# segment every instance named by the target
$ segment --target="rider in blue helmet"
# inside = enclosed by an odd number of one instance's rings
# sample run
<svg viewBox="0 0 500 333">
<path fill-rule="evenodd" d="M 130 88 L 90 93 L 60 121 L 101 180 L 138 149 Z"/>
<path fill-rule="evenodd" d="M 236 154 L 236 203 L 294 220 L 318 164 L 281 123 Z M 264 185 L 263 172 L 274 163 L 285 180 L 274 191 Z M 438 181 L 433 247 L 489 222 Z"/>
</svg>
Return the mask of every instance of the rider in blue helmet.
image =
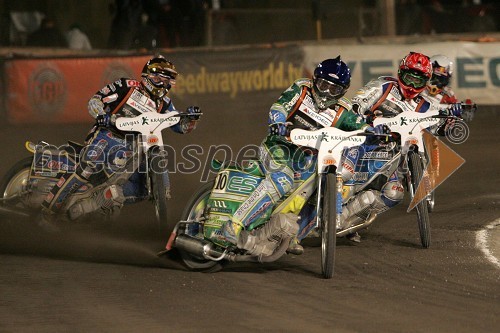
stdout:
<svg viewBox="0 0 500 333">
<path fill-rule="evenodd" d="M 338 56 L 337 58 L 324 60 L 315 68 L 313 76 L 313 85 L 312 94 L 318 107 L 322 110 L 327 108 L 336 103 L 347 91 L 350 85 L 350 79 L 351 77 L 350 70 L 346 64 Z"/>
<path fill-rule="evenodd" d="M 245 228 L 257 219 L 267 215 L 274 204 L 291 191 L 294 184 L 294 178 L 298 173 L 293 167 L 307 162 L 298 159 L 310 160 L 314 152 L 303 152 L 289 140 L 289 132 L 295 128 L 310 130 L 333 126 L 346 131 L 358 130 L 368 126 L 363 119 L 352 111 L 351 101 L 343 97 L 350 85 L 350 70 L 339 56 L 333 59 L 327 59 L 318 64 L 314 71 L 313 78 L 302 78 L 297 80 L 283 92 L 277 101 L 271 106 L 268 119 L 269 133 L 262 143 L 260 149 L 260 159 L 265 178 L 250 196 L 233 215 L 233 219 L 225 223 L 223 230 L 225 238 L 241 248 L 251 251 L 250 247 L 254 246 L 256 242 L 255 238 L 265 241 L 267 235 L 258 235 L 248 234 Z M 295 254 L 301 254 L 304 250 L 298 242 L 302 238 L 301 231 L 307 230 L 305 227 L 315 216 L 303 216 L 301 211 L 300 228 L 299 233 L 290 245 L 288 251 Z M 272 227 L 262 229 L 270 235 L 275 231 Z M 303 153 L 296 154 L 298 150 Z M 301 179 L 296 179 L 297 184 Z"/>
</svg>

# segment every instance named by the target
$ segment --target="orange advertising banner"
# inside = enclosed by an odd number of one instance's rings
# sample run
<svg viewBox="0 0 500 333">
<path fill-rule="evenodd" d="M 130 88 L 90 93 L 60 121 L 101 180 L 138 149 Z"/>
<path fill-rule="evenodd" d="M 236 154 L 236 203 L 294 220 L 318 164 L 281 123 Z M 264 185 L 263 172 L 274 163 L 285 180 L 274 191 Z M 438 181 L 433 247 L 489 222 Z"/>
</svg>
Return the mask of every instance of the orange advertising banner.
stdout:
<svg viewBox="0 0 500 333">
<path fill-rule="evenodd" d="M 75 123 L 92 121 L 87 110 L 87 103 L 94 93 L 106 85 L 122 77 L 139 78 L 143 66 L 151 58 L 147 56 L 109 57 L 93 58 L 65 58 L 43 59 L 14 59 L 6 61 L 5 67 L 6 85 L 6 104 L 9 123 L 17 124 L 22 123 Z"/>
</svg>

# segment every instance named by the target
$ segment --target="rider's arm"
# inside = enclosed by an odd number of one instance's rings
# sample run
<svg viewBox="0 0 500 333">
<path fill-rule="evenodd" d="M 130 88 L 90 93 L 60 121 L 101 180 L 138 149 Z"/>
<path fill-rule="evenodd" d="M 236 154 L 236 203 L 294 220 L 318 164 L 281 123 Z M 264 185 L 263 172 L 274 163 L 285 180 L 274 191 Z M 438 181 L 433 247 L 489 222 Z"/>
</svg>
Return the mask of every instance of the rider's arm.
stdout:
<svg viewBox="0 0 500 333">
<path fill-rule="evenodd" d="M 107 85 L 92 96 L 88 103 L 88 112 L 93 118 L 97 118 L 97 116 L 106 114 L 107 113 L 113 113 L 120 109 L 123 105 L 123 100 L 130 94 L 128 94 L 133 88 L 139 86 L 140 82 L 135 80 L 123 78 Z"/>
<path fill-rule="evenodd" d="M 378 102 L 383 101 L 384 95 L 386 94 L 387 90 L 392 88 L 394 79 L 390 77 L 380 77 L 376 79 L 369 82 L 364 86 L 356 91 L 355 95 L 352 99 L 352 108 L 355 113 L 365 118 L 371 113 L 372 113 L 377 106 Z"/>
<path fill-rule="evenodd" d="M 197 121 L 192 118 L 183 116 L 177 124 L 171 127 L 172 130 L 177 133 L 181 134 L 185 134 L 189 133 L 195 129 L 196 127 Z M 170 111 L 176 111 L 175 107 L 171 99 L 170 98 L 165 96 L 163 99 L 164 105 L 163 109 L 159 113 L 164 113 Z"/>
<path fill-rule="evenodd" d="M 280 123 L 285 123 L 290 113 L 293 112 L 293 109 L 301 97 L 303 90 L 303 88 L 309 84 L 310 86 L 310 80 L 306 79 L 300 79 L 295 81 L 292 85 L 283 92 L 275 103 L 271 106 L 269 114 L 269 125 Z"/>
<path fill-rule="evenodd" d="M 275 103 L 271 107 L 269 113 L 268 126 L 269 124 L 269 135 L 287 136 L 291 128 L 288 127 L 287 121 L 289 117 L 301 103 L 301 99 L 304 99 L 308 88 L 312 85 L 310 79 L 298 79 L 290 87 L 283 92 Z"/>
<path fill-rule="evenodd" d="M 363 118 L 357 114 L 352 111 L 352 106 L 351 101 L 344 97 L 339 99 L 338 103 L 334 106 L 337 115 L 334 120 L 332 126 L 340 129 L 346 131 L 351 131 L 361 129 L 368 127 Z"/>
</svg>

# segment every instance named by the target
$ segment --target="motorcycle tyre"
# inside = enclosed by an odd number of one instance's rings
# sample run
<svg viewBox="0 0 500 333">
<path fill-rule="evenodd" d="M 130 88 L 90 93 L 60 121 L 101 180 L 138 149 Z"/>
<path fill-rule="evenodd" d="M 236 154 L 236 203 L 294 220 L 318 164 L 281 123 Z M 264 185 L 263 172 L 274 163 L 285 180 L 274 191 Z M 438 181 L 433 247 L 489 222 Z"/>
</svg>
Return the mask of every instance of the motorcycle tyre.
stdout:
<svg viewBox="0 0 500 333">
<path fill-rule="evenodd" d="M 325 178 L 325 183 L 323 193 L 322 213 L 321 220 L 321 264 L 322 274 L 325 279 L 329 279 L 333 277 L 335 263 L 336 241 L 336 194 L 336 175 L 332 173 L 328 173 Z"/>
<path fill-rule="evenodd" d="M 431 213 L 434 211 L 435 207 L 435 191 L 433 191 L 429 196 L 427 199 L 428 212 Z"/>
<path fill-rule="evenodd" d="M 192 271 L 196 271 L 210 273 L 214 273 L 221 270 L 223 267 L 223 262 L 218 262 L 210 260 L 198 258 L 183 250 L 177 249 L 185 266 Z M 206 183 L 199 188 L 192 196 L 189 200 L 181 216 L 181 220 L 185 221 L 189 219 L 190 215 L 192 214 L 193 208 L 197 206 L 200 202 L 207 199 L 211 192 L 215 184 L 215 179 Z M 179 227 L 178 234 L 184 233 L 184 229 Z"/>
<path fill-rule="evenodd" d="M 417 213 L 417 220 L 418 224 L 421 243 L 424 248 L 429 248 L 431 242 L 430 219 L 429 220 L 428 202 L 426 198 L 417 204 L 415 208 Z M 410 153 L 409 157 L 410 159 L 410 166 L 412 188 L 413 188 L 411 195 L 412 199 L 416 191 L 418 186 L 418 182 L 422 179 L 423 173 L 423 165 L 422 160 L 418 154 L 419 153 Z"/>
<path fill-rule="evenodd" d="M 162 173 L 154 172 L 154 170 L 159 170 L 163 169 L 160 164 L 163 160 L 159 158 L 154 158 L 158 154 L 153 154 L 151 161 L 150 174 L 151 188 L 152 186 L 153 203 L 155 211 L 156 219 L 156 224 L 158 232 L 162 235 L 167 234 L 168 226 L 168 220 L 167 199 L 166 187 L 164 183 Z M 163 170 L 167 173 L 169 171 Z"/>
<path fill-rule="evenodd" d="M 33 156 L 27 157 L 19 161 L 10 168 L 2 179 L 0 183 L 0 197 L 3 198 L 6 193 L 5 193 L 11 183 L 15 177 L 20 175 L 24 172 L 27 172 L 28 177 L 30 172 L 33 160 Z M 0 202 L 0 205 L 6 205 L 9 203 L 4 202 Z"/>
</svg>

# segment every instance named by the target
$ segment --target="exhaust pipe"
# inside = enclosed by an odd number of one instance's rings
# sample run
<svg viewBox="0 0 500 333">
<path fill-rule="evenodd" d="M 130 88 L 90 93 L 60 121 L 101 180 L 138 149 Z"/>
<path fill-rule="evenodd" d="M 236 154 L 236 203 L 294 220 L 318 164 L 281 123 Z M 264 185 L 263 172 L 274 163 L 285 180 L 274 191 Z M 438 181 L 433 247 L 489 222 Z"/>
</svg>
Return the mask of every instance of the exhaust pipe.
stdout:
<svg viewBox="0 0 500 333">
<path fill-rule="evenodd" d="M 359 230 L 366 228 L 372 224 L 376 218 L 377 214 L 371 214 L 364 223 L 347 228 L 336 233 L 336 237 L 342 237 L 347 235 L 358 231 Z"/>
<path fill-rule="evenodd" d="M 226 254 L 225 252 L 221 252 L 213 248 L 213 244 L 211 242 L 184 234 L 176 235 L 174 247 L 178 248 L 179 250 L 187 252 L 201 259 L 205 259 L 210 260 L 217 261 L 221 260 L 225 258 Z"/>
</svg>

